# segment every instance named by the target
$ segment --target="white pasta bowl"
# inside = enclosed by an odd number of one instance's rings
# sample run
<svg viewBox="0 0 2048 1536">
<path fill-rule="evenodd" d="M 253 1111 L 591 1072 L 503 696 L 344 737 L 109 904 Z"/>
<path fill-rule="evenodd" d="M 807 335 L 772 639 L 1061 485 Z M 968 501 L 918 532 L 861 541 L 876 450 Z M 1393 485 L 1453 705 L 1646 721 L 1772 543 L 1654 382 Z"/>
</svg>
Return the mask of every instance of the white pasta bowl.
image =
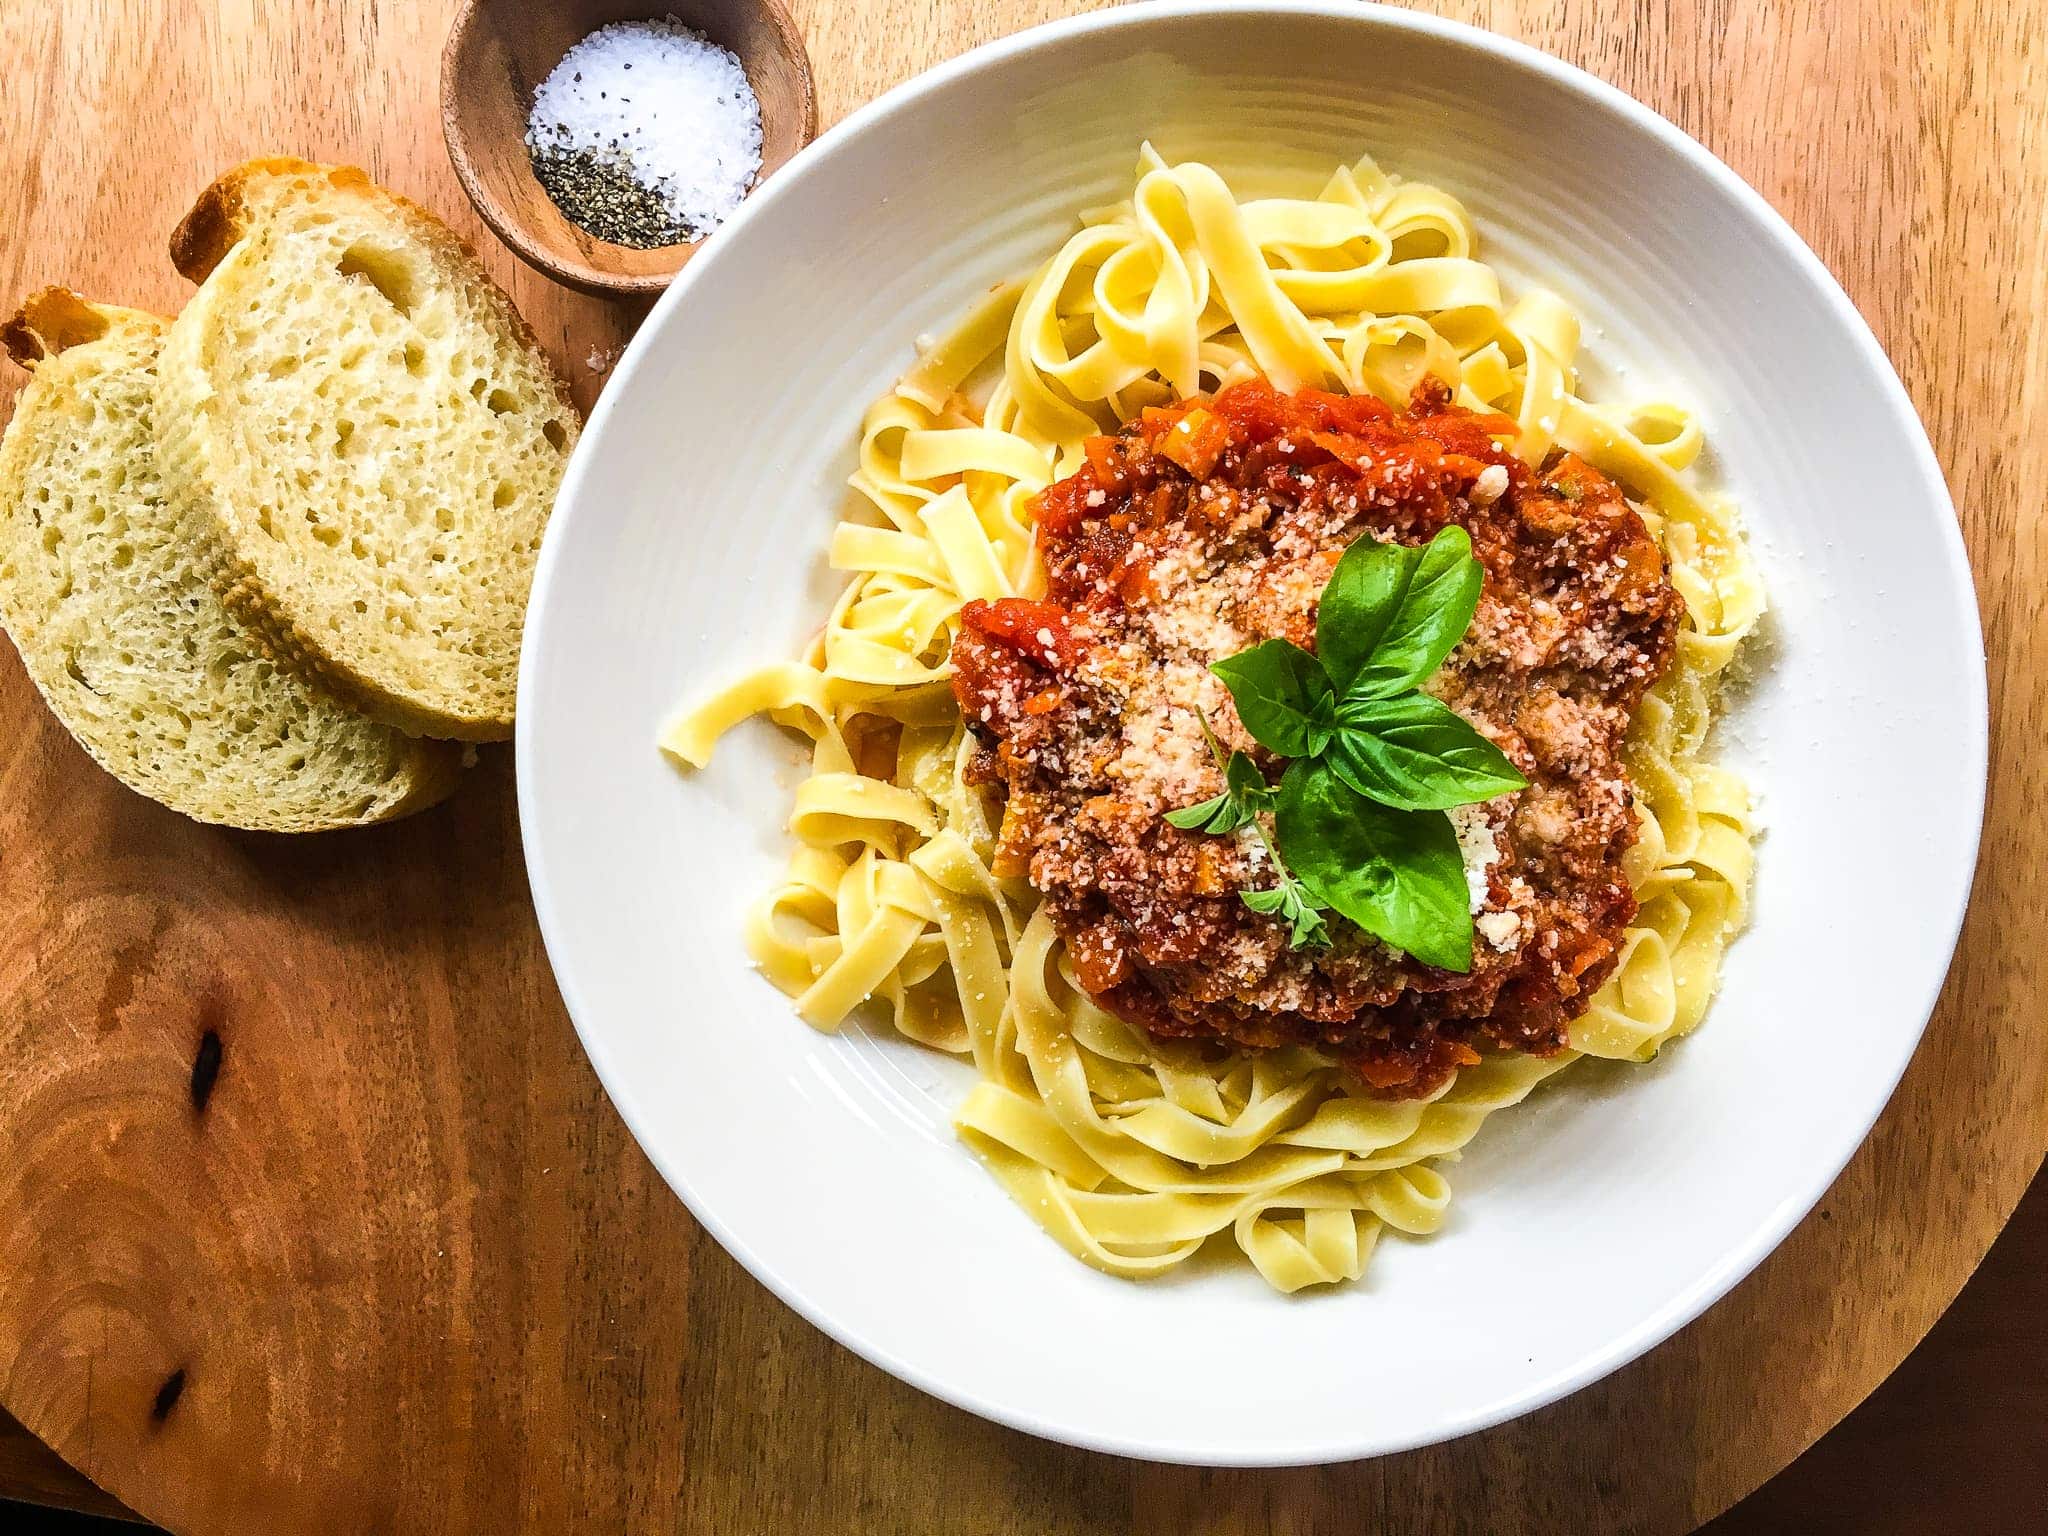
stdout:
<svg viewBox="0 0 2048 1536">
<path fill-rule="evenodd" d="M 1951 954 L 1974 864 L 1987 756 L 1982 638 L 1963 551 L 1939 471 L 1901 385 L 1849 301 L 1792 230 L 1711 154 L 1619 91 L 1527 48 L 1439 19 L 1333 3 L 1146 5 L 1043 28 L 973 52 L 864 109 L 789 163 L 688 266 L 628 350 L 576 454 L 542 553 L 529 616 L 517 718 L 521 820 L 537 912 L 564 996 L 594 1065 L 644 1150 L 708 1230 L 792 1307 L 884 1369 L 969 1409 L 1038 1434 L 1140 1457 L 1225 1464 L 1305 1463 L 1381 1453 L 1459 1435 L 1555 1399 L 1634 1358 L 1698 1314 L 1761 1260 L 1822 1194 L 1877 1117 L 1919 1039 Z M 813 1033 L 747 961 L 740 914 L 779 874 L 798 749 L 767 723 L 741 727 L 702 774 L 683 776 L 654 747 L 671 712 L 747 667 L 799 650 L 836 589 L 824 557 L 866 405 L 991 282 L 1025 272 L 1056 248 L 1079 210 L 1123 195 L 1145 138 L 1174 158 L 1205 158 L 1249 188 L 1373 153 L 1384 167 L 1460 194 L 1504 274 L 1558 290 L 1587 321 L 1586 394 L 1681 399 L 1697 406 L 1712 446 L 1707 474 L 1740 497 L 1773 601 L 1757 682 L 1733 706 L 1718 749 L 1758 785 L 1765 824 L 1754 913 L 1704 1027 L 1645 1068 L 1585 1063 L 1491 1121 L 1449 1174 L 1456 1195 L 1445 1231 L 1426 1241 L 1385 1240 L 1359 1284 L 1283 1298 L 1245 1269 L 1215 1265 L 1146 1285 L 1105 1277 L 1072 1260 L 1016 1207 L 949 1130 L 969 1069 L 876 1032 Z"/>
</svg>

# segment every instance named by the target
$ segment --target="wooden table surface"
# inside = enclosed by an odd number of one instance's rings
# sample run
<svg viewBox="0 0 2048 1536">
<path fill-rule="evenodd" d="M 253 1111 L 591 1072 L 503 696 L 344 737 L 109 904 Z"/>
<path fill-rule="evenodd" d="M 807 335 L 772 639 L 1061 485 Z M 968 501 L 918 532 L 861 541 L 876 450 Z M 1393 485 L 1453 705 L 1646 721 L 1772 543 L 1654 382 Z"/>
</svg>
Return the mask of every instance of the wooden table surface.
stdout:
<svg viewBox="0 0 2048 1536">
<path fill-rule="evenodd" d="M 1449 0 L 1431 7 L 1529 39 L 1630 90 L 1704 140 L 1784 211 L 1838 274 L 1896 360 L 1944 462 L 1971 548 L 1988 632 L 1994 722 L 1991 802 L 1971 921 L 1928 1038 L 1880 1125 L 1816 1213 L 1733 1295 L 1649 1357 L 1554 1408 L 1449 1446 L 1334 1469 L 1210 1474 L 1103 1459 L 995 1428 L 900 1385 L 812 1332 L 703 1237 L 635 1148 L 575 1045 L 529 913 L 506 750 L 494 750 L 456 801 L 403 826 L 300 842 L 206 830 L 159 811 L 101 777 L 39 708 L 9 649 L 0 662 L 0 1348 L 0 1404 L 114 1495 L 178 1532 L 607 1530 L 1681 1532 L 1756 1488 L 1859 1402 L 1920 1340 L 1985 1252 L 2048 1148 L 2048 1055 L 2038 1035 L 2048 960 L 2043 492 L 2048 438 L 2048 9 L 1990 0 L 1813 6 L 1746 0 Z M 446 165 L 434 111 L 436 55 L 453 1 L 10 0 L 2 7 L 0 298 L 61 278 L 106 299 L 174 308 L 182 291 L 161 250 L 170 225 L 213 171 L 261 150 L 355 160 L 481 239 Z M 1055 0 L 799 0 L 827 121 L 935 60 L 1075 7 Z M 585 359 L 625 338 L 637 315 L 561 292 L 486 247 L 486 255 L 589 401 L 601 383 Z M 193 1093 L 194 1058 L 211 1039 L 221 1063 L 210 1095 Z"/>
<path fill-rule="evenodd" d="M 2048 1498 L 2048 1290 L 2048 1175 L 2039 1177 L 1970 1283 L 1918 1348 L 1867 1400 L 1782 1473 L 1706 1526 L 1700 1536 L 2036 1536 Z M 0 1500 L 8 1497 L 133 1520 L 132 1516 L 0 1410 Z M 1245 1536 L 1262 1527 L 1240 1523 Z"/>
</svg>

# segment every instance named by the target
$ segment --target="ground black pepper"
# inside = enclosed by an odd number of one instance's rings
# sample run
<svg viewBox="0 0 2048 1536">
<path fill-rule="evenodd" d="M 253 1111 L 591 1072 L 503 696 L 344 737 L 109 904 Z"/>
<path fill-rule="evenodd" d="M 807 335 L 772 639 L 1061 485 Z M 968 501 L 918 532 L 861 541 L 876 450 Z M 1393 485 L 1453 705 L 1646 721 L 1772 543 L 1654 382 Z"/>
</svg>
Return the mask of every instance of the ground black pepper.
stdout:
<svg viewBox="0 0 2048 1536">
<path fill-rule="evenodd" d="M 673 216 L 668 199 L 644 185 L 634 177 L 624 156 L 605 157 L 588 150 L 547 149 L 530 155 L 536 178 L 565 216 L 597 238 L 632 248 L 649 249 L 698 239 L 699 233 Z"/>
</svg>

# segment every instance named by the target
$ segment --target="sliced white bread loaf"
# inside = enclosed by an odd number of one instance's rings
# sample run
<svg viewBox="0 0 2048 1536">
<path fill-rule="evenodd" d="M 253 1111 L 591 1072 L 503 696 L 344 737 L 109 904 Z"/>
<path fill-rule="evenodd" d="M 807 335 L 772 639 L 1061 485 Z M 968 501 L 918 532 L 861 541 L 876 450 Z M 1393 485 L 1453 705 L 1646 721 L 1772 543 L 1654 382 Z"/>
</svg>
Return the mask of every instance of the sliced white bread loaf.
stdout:
<svg viewBox="0 0 2048 1536">
<path fill-rule="evenodd" d="M 172 239 L 173 261 L 201 287 L 170 330 L 159 372 L 157 427 L 162 472 L 175 501 L 214 529 L 223 560 L 215 585 L 279 656 L 319 676 L 372 716 L 417 733 L 474 741 L 510 735 L 524 613 L 540 538 L 580 422 L 566 388 L 529 329 L 465 244 L 429 214 L 350 169 L 268 159 L 233 170 L 205 192 Z"/>
<path fill-rule="evenodd" d="M 145 313 L 90 304 L 63 288 L 36 294 L 0 331 L 0 341 L 32 374 L 0 444 L 0 615 L 32 679 L 59 720 L 103 766 L 130 787 L 198 820 L 264 830 L 311 831 L 385 820 L 430 804 L 448 794 L 460 774 L 459 747 L 414 739 L 371 720 L 273 662 L 213 592 L 204 547 L 191 541 L 164 495 L 156 469 L 152 429 L 155 364 L 167 322 Z"/>
</svg>

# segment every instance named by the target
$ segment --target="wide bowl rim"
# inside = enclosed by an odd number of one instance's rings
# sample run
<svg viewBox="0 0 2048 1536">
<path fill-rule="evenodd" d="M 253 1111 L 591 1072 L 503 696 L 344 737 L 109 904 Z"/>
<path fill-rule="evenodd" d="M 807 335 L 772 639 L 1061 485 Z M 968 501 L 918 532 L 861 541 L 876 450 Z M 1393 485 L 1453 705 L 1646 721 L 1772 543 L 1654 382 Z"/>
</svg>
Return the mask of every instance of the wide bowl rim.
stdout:
<svg viewBox="0 0 2048 1536">
<path fill-rule="evenodd" d="M 1273 1451 L 1181 1438 L 1169 1441 L 1080 1430 L 976 1395 L 903 1359 L 776 1274 L 719 1216 L 696 1199 L 687 1171 L 672 1165 L 599 1030 L 587 1023 L 580 988 L 563 948 L 533 770 L 540 727 L 533 704 L 545 650 L 545 632 L 530 635 L 521 659 L 515 735 L 520 828 L 538 922 L 565 1006 L 607 1094 L 646 1155 L 700 1224 L 760 1282 L 802 1317 L 872 1364 L 948 1403 L 1046 1439 L 1138 1459 L 1211 1466 L 1300 1466 L 1397 1453 L 1482 1431 L 1566 1397 L 1647 1353 L 1703 1313 L 1757 1268 L 1818 1203 L 1877 1123 L 1925 1034 L 1959 938 L 1974 879 L 1964 877 L 1948 912 L 1941 950 L 1950 960 L 1913 1003 L 1916 1026 L 1880 1074 L 1884 1087 L 1851 1135 L 1811 1161 L 1743 1243 L 1653 1313 L 1562 1374 L 1412 1434 L 1358 1436 L 1340 1431 Z M 1777 210 L 1705 146 L 1621 89 L 1534 47 L 1459 21 L 1358 0 L 1145 0 L 1138 4 L 1057 20 L 986 43 L 896 86 L 812 141 L 706 242 L 724 241 L 783 197 L 799 195 L 808 168 L 845 142 L 960 78 L 1087 34 L 1162 26 L 1186 19 L 1254 14 L 1309 18 L 1417 34 L 1544 77 L 1593 110 L 1610 113 L 1715 183 L 1802 275 L 1855 346 L 1865 373 L 1920 472 L 1915 496 L 1938 512 L 1948 594 L 1971 633 L 1967 710 L 1973 729 L 1961 747 L 1974 796 L 1966 871 L 1976 868 L 1988 776 L 1989 718 L 1981 610 L 1946 480 L 1910 398 L 1873 332 L 1826 266 Z M 703 263 L 692 262 L 657 303 L 622 357 L 568 467 L 538 560 L 527 613 L 545 619 L 555 571 L 577 519 L 578 501 L 607 425 L 676 308 L 687 302 Z"/>
</svg>

